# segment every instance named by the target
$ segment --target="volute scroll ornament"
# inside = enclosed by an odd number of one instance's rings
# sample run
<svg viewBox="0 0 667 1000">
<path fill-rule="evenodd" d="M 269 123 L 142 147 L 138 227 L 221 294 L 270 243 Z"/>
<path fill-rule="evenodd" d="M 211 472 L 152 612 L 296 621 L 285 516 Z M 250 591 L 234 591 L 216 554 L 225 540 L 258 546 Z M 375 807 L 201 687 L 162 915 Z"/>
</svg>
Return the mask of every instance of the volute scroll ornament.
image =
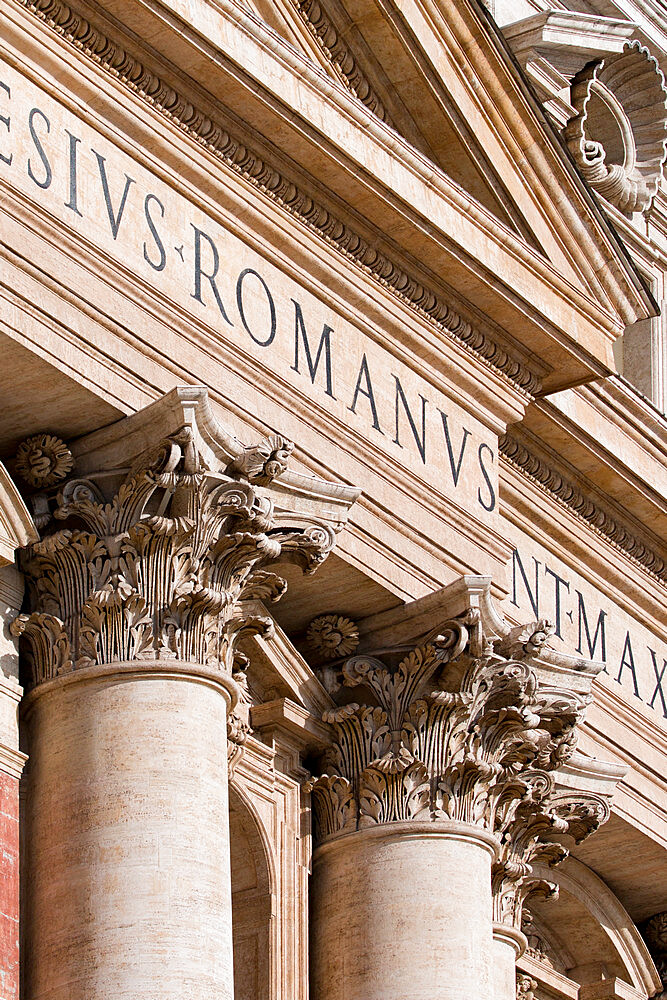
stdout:
<svg viewBox="0 0 667 1000">
<path fill-rule="evenodd" d="M 589 61 L 574 77 L 571 84 L 571 102 L 577 113 L 565 127 L 564 138 L 582 174 L 594 189 L 623 213 L 646 212 L 656 194 L 667 155 L 667 91 L 664 78 L 656 60 L 637 40 L 626 44 L 623 52 L 604 60 Z"/>
<path fill-rule="evenodd" d="M 492 635 L 484 629 L 478 608 L 472 608 L 430 631 L 422 645 L 354 656 L 322 669 L 337 706 L 323 715 L 332 730 L 332 745 L 319 764 L 320 775 L 306 785 L 312 796 L 316 839 L 321 841 L 370 826 L 404 820 L 449 821 L 478 827 L 495 838 L 499 847 L 492 871 L 494 920 L 520 932 L 523 901 L 534 893 L 553 894 L 554 886 L 533 876 L 533 862 L 555 865 L 567 855 L 567 839 L 581 840 L 606 820 L 610 810 L 604 796 L 561 788 L 556 774 L 574 753 L 577 730 L 591 696 L 579 681 L 568 688 L 563 671 L 554 668 L 552 684 L 545 680 L 546 669 L 535 660 L 552 630 L 546 621 Z"/>
<path fill-rule="evenodd" d="M 228 435 L 218 447 L 203 390 L 181 390 L 187 404 L 201 407 L 203 431 L 191 420 L 131 460 L 125 469 L 113 467 L 68 480 L 42 498 L 48 521 L 43 538 L 22 550 L 19 564 L 26 577 L 31 613 L 19 616 L 12 629 L 21 639 L 31 687 L 74 670 L 111 662 L 178 660 L 201 665 L 239 679 L 246 664 L 237 644 L 245 635 L 271 632 L 271 618 L 243 613 L 241 602 L 253 599 L 276 601 L 283 595 L 287 583 L 271 569 L 278 560 L 295 562 L 307 573 L 315 571 L 333 547 L 338 524 L 320 522 L 312 513 L 289 509 L 289 487 L 275 500 L 270 483 L 285 468 L 292 446 L 284 438 L 274 437 L 251 450 L 236 446 L 237 461 L 229 461 Z M 230 741 L 241 746 L 248 732 L 247 720 L 241 717 L 231 721 Z M 181 396 L 172 394 L 152 407 L 172 413 Z M 141 439 L 147 419 L 139 413 L 126 421 L 143 421 Z M 222 454 L 217 463 L 211 458 L 215 446 Z M 83 464 L 89 468 L 93 460 L 86 452 Z M 212 445 L 207 446 L 201 434 L 207 433 Z"/>
</svg>

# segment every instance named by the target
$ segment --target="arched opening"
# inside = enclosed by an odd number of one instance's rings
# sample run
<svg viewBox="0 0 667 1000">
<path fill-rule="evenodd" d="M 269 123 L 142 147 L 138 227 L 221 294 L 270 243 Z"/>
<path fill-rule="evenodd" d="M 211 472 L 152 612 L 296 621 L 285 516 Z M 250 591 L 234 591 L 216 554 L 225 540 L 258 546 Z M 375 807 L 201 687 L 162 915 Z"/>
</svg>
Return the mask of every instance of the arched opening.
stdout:
<svg viewBox="0 0 667 1000">
<path fill-rule="evenodd" d="M 271 971 L 272 950 L 271 946 L 272 908 L 271 876 L 269 862 L 258 824 L 249 807 L 239 791 L 230 786 L 230 841 L 234 967 L 234 1000 L 272 1000 Z"/>
</svg>

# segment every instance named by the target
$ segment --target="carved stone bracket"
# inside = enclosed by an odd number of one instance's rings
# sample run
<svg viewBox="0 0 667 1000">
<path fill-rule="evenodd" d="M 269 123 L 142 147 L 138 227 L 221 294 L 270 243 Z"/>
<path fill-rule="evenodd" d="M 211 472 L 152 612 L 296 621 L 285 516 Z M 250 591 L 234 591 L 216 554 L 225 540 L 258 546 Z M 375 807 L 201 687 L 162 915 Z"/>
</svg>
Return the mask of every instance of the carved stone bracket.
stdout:
<svg viewBox="0 0 667 1000">
<path fill-rule="evenodd" d="M 483 631 L 479 609 L 471 609 L 431 632 L 417 648 L 384 650 L 376 655 L 357 655 L 324 669 L 322 677 L 340 706 L 323 716 L 334 732 L 332 746 L 322 761 L 320 776 L 310 782 L 318 840 L 378 824 L 407 820 L 454 821 L 477 826 L 496 836 L 500 848 L 492 872 L 495 920 L 520 930 L 523 899 L 535 892 L 552 893 L 551 885 L 532 876 L 532 861 L 556 865 L 568 852 L 559 841 L 565 835 L 580 841 L 608 817 L 609 809 L 603 796 L 559 787 L 554 772 L 568 761 L 575 748 L 576 732 L 591 696 L 580 686 L 558 685 L 533 658 L 539 654 L 552 629 L 545 621 L 492 636 Z"/>
</svg>

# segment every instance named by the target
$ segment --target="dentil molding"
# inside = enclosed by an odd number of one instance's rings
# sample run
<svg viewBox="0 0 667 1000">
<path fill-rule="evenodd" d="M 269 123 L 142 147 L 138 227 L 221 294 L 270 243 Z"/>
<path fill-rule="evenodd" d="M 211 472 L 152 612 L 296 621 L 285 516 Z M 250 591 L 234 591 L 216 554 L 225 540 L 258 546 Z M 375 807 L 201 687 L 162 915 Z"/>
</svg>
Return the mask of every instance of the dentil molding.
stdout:
<svg viewBox="0 0 667 1000">
<path fill-rule="evenodd" d="M 459 314 L 438 295 L 319 202 L 247 144 L 244 139 L 211 118 L 163 80 L 103 30 L 62 0 L 21 0 L 22 4 L 48 24 L 58 33 L 134 91 L 210 152 L 278 203 L 421 315 L 508 379 L 527 395 L 536 394 L 540 380 L 524 363 L 511 355 L 504 347 Z"/>
<path fill-rule="evenodd" d="M 336 28 L 318 0 L 292 0 L 330 61 L 342 81 L 354 96 L 358 98 L 371 112 L 391 127 L 395 127 L 379 96 L 362 70 L 346 42 Z"/>
<path fill-rule="evenodd" d="M 645 570 L 663 582 L 667 582 L 667 562 L 642 541 L 625 525 L 603 508 L 557 470 L 549 465 L 511 434 L 506 434 L 499 439 L 499 451 L 505 460 L 566 506 L 596 531 L 622 551 Z"/>
</svg>

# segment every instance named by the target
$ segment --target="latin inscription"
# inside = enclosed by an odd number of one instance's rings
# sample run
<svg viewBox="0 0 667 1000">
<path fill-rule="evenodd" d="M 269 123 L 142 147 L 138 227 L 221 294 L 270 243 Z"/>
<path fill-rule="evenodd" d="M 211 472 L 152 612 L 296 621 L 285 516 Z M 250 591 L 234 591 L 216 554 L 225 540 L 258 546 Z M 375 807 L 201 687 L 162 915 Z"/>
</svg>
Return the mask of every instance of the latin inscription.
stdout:
<svg viewBox="0 0 667 1000">
<path fill-rule="evenodd" d="M 484 518 L 496 512 L 498 491 L 496 440 L 487 428 L 454 399 L 445 397 L 383 347 L 378 337 L 371 338 L 334 313 L 330 305 L 292 280 L 185 198 L 10 69 L 0 66 L 0 176 L 143 277 L 273 373 L 286 379 L 388 455 L 419 475 L 433 488 Z"/>
<path fill-rule="evenodd" d="M 565 567 L 542 550 L 536 555 L 536 547 L 527 540 L 513 552 L 510 574 L 510 602 L 514 607 L 530 613 L 535 619 L 548 618 L 555 626 L 554 645 L 566 652 L 575 653 L 604 663 L 604 679 L 608 686 L 620 688 L 631 701 L 635 699 L 667 720 L 667 648 L 645 628 Z"/>
</svg>

